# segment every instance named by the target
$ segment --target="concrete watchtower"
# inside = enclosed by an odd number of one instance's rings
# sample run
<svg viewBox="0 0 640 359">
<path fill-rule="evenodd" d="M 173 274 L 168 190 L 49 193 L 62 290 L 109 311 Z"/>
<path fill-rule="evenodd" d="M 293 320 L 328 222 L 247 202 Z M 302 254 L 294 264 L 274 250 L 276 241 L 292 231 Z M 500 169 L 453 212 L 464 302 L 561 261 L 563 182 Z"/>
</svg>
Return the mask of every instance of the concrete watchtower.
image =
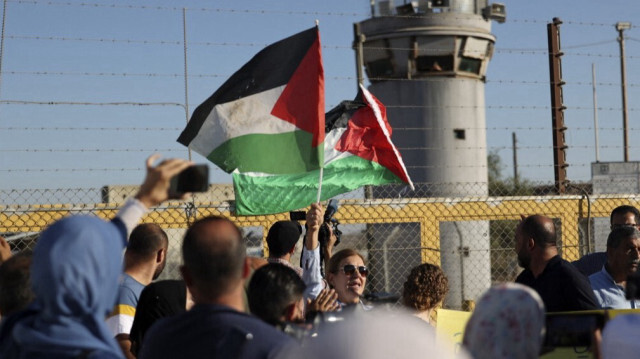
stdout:
<svg viewBox="0 0 640 359">
<path fill-rule="evenodd" d="M 388 1 L 378 1 L 376 5 L 372 0 L 374 17 L 359 23 L 360 34 L 356 34 L 356 43 L 362 42 L 362 62 L 371 85 L 369 90 L 387 106 L 388 119 L 394 129 L 393 140 L 400 150 L 416 188 L 411 197 L 437 197 L 486 196 L 488 192 L 485 105 L 485 76 L 496 38 L 490 33 L 492 20 L 505 21 L 505 7 L 500 4 L 488 4 L 488 0 L 460 0 L 404 1 L 402 5 Z M 450 292 L 446 304 L 457 308 L 466 300 L 473 300 L 491 284 L 488 222 L 471 222 L 441 222 L 440 227 L 441 264 L 450 279 Z"/>
</svg>

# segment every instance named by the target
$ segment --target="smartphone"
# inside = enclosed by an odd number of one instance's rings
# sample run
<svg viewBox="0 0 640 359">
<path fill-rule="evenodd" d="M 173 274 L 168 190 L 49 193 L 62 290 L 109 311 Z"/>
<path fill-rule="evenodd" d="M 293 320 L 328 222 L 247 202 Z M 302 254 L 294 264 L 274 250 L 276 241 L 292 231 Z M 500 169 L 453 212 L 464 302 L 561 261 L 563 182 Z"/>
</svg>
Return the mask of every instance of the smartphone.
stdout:
<svg viewBox="0 0 640 359">
<path fill-rule="evenodd" d="M 169 193 L 175 194 L 179 194 L 191 192 L 207 192 L 209 187 L 209 168 L 207 164 L 198 164 L 189 167 L 173 177 L 170 182 Z"/>
<path fill-rule="evenodd" d="M 306 212 L 302 211 L 291 211 L 290 214 L 290 220 L 293 221 L 301 221 L 306 219 Z"/>
<path fill-rule="evenodd" d="M 590 347 L 593 335 L 597 329 L 603 329 L 605 319 L 603 313 L 587 313 L 557 314 L 549 313 L 546 317 L 546 333 L 544 347 Z"/>
</svg>

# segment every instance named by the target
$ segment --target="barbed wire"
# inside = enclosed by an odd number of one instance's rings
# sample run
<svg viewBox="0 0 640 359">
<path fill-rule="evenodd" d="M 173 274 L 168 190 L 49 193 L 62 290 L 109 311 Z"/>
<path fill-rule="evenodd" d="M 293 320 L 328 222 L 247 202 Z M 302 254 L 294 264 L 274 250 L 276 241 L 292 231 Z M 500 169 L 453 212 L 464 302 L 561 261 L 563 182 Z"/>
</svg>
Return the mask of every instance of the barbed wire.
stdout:
<svg viewBox="0 0 640 359">
<path fill-rule="evenodd" d="M 184 108 L 184 104 L 169 102 L 136 102 L 132 101 L 114 102 L 85 102 L 63 101 L 45 101 L 23 100 L 0 100 L 0 104 L 11 105 L 65 105 L 96 106 L 172 106 Z M 392 105 L 388 104 L 384 106 L 388 109 L 399 108 L 420 108 L 465 109 L 509 110 L 550 110 L 551 106 L 523 105 L 487 105 L 483 106 L 475 105 L 435 105 L 431 106 L 423 105 Z M 565 106 L 565 109 L 572 110 L 584 110 L 593 111 L 593 107 L 585 106 Z M 621 107 L 598 107 L 597 111 L 621 111 Z M 640 108 L 627 108 L 631 112 L 638 111 Z M 337 104 L 327 104 L 332 108 Z"/>
<path fill-rule="evenodd" d="M 5 39 L 20 40 L 63 41 L 131 44 L 140 45 L 183 45 L 182 41 L 127 39 L 103 38 L 92 38 L 53 36 L 23 35 L 6 35 Z M 249 43 L 227 42 L 202 42 L 194 41 L 189 43 L 190 46 L 217 46 L 256 47 L 263 48 L 270 45 L 270 43 Z M 499 48 L 494 48 L 494 53 L 507 54 L 528 55 L 537 54 L 546 56 L 550 53 L 545 49 L 535 49 Z M 619 54 L 601 54 L 574 52 L 563 52 L 564 55 L 571 56 L 589 57 L 612 58 L 619 58 Z M 416 49 L 409 47 L 385 47 L 365 46 L 364 51 L 403 51 L 412 52 Z M 326 50 L 330 49 L 349 50 L 353 50 L 352 46 L 323 44 L 322 48 Z M 453 53 L 453 51 L 448 49 L 430 49 L 429 52 L 439 52 L 444 55 Z M 626 58 L 631 59 L 640 58 L 640 56 L 630 55 L 626 55 Z M 484 54 L 487 51 L 477 50 L 472 52 Z M 576 46 L 582 47 L 580 44 Z M 571 46 L 567 48 L 575 48 Z"/>
<path fill-rule="evenodd" d="M 0 130 L 23 131 L 92 131 L 180 131 L 184 129 L 184 127 L 13 127 L 0 127 Z"/>
<path fill-rule="evenodd" d="M 431 106 L 419 105 L 397 105 L 385 104 L 386 109 L 393 108 L 433 108 L 456 109 L 485 109 L 496 110 L 494 109 L 503 110 L 550 110 L 551 106 L 523 105 L 487 105 L 483 106 L 475 105 L 435 105 Z M 593 107 L 583 106 L 565 106 L 565 110 L 586 110 L 593 111 Z M 617 107 L 598 107 L 598 111 L 621 111 L 621 108 Z M 639 108 L 629 108 L 628 111 L 637 111 Z"/>
<path fill-rule="evenodd" d="M 90 72 L 86 71 L 82 72 L 64 71 L 3 71 L 2 75 L 15 75 L 50 76 L 82 76 L 105 77 L 138 77 L 161 78 L 184 78 L 184 74 L 176 73 L 138 73 L 116 72 Z M 433 76 L 428 76 L 409 79 L 405 78 L 379 78 L 373 77 L 369 80 L 383 80 L 393 82 L 399 82 L 403 81 L 414 82 L 449 82 L 450 78 L 445 78 Z M 484 83 L 491 84 L 508 84 L 519 85 L 523 84 L 532 85 L 543 85 L 548 86 L 551 81 L 537 80 L 527 80 L 487 79 Z M 186 77 L 190 78 L 229 78 L 232 74 L 214 74 L 191 74 Z M 565 86 L 579 85 L 580 86 L 592 86 L 593 83 L 585 81 L 579 81 L 563 80 Z M 355 81 L 358 79 L 354 76 L 325 76 L 325 79 L 336 80 Z M 618 87 L 622 85 L 617 82 L 596 82 L 596 86 L 613 86 Z M 627 83 L 627 86 L 632 87 L 640 86 L 640 83 Z"/>
<path fill-rule="evenodd" d="M 510 145 L 506 145 L 502 146 L 451 146 L 451 150 L 511 150 L 514 148 Z M 425 146 L 407 147 L 397 146 L 399 151 L 436 150 L 443 150 L 443 146 L 437 146 L 433 147 L 429 146 Z M 553 147 L 549 145 L 543 145 L 535 146 L 518 144 L 515 149 L 522 150 L 547 150 Z M 567 144 L 568 148 L 567 150 L 578 149 L 595 149 L 595 145 L 577 145 Z M 599 145 L 598 148 L 603 149 L 622 149 L 625 147 L 621 145 Z M 629 149 L 640 149 L 640 146 L 628 146 Z"/>
<path fill-rule="evenodd" d="M 356 12 L 320 11 L 296 10 L 278 10 L 256 9 L 235 9 L 209 8 L 202 7 L 198 8 L 186 8 L 187 11 L 194 12 L 210 12 L 227 13 L 252 14 L 307 15 L 338 16 L 340 17 L 351 16 L 371 16 L 370 11 Z M 121 4 L 92 2 L 93 3 L 81 2 L 73 2 L 69 1 L 63 2 L 48 1 L 28 0 L 8 0 L 8 2 L 20 4 L 60 6 L 90 7 L 93 8 L 118 8 L 163 11 L 183 11 L 184 7 L 151 5 L 129 4 L 125 5 Z M 568 25 L 613 27 L 615 24 L 609 23 L 591 22 L 568 20 L 563 20 L 563 24 Z M 508 18 L 506 22 L 528 24 L 547 24 L 552 21 L 547 20 L 520 18 Z M 419 14 L 393 15 L 388 17 L 407 18 L 419 18 L 424 17 Z M 459 19 L 469 19 L 466 17 L 460 16 Z"/>
<path fill-rule="evenodd" d="M 488 166 L 476 165 L 468 165 L 446 166 L 436 166 L 438 165 L 426 166 L 428 165 L 414 166 L 409 165 L 405 168 L 416 169 L 449 169 L 453 168 L 457 169 L 464 168 L 488 168 Z M 523 168 L 553 168 L 555 164 L 551 163 L 546 163 L 544 164 L 518 164 L 518 169 Z M 591 163 L 586 163 L 572 162 L 568 164 L 570 168 L 581 167 L 586 167 L 591 165 Z M 453 183 L 458 183 L 457 181 Z"/>
<path fill-rule="evenodd" d="M 169 106 L 184 107 L 185 104 L 168 102 L 134 102 L 130 101 L 118 102 L 84 102 L 62 101 L 44 101 L 22 100 L 0 100 L 0 104 L 15 105 L 71 105 L 94 106 Z M 550 110 L 551 106 L 521 105 L 487 105 L 483 106 L 477 105 L 435 105 L 431 106 L 421 105 L 392 105 L 388 104 L 384 106 L 388 109 L 399 108 L 432 108 L 455 109 L 473 109 L 504 110 Z M 576 110 L 586 110 L 593 111 L 593 107 L 583 106 L 565 106 L 565 109 Z M 620 107 L 598 107 L 598 111 L 621 111 Z M 640 108 L 629 108 L 628 111 L 638 111 Z"/>
<path fill-rule="evenodd" d="M 0 130 L 15 131 L 182 131 L 185 127 L 42 127 L 22 127 L 12 126 L 4 127 L 0 126 Z M 493 127 L 465 127 L 462 129 L 469 130 L 507 131 L 547 131 L 551 129 L 551 126 L 545 127 Z M 395 126 L 392 131 L 437 130 L 448 131 L 459 129 L 461 127 L 401 127 Z M 594 127 L 570 127 L 570 131 L 593 131 Z M 598 131 L 621 131 L 621 127 L 598 127 Z M 633 132 L 640 131 L 640 128 L 628 128 L 628 131 Z"/>
<path fill-rule="evenodd" d="M 485 147 L 478 147 L 468 148 L 454 147 L 454 149 L 476 149 L 483 150 L 481 149 L 500 150 L 498 151 L 507 150 L 511 150 L 514 148 L 511 146 L 489 146 Z M 552 148 L 552 146 L 523 146 L 519 145 L 515 147 L 518 150 L 544 150 Z M 569 151 L 577 149 L 595 149 L 595 145 L 575 145 L 567 142 L 568 149 Z M 621 145 L 598 145 L 598 149 L 622 149 L 625 147 Z M 640 149 L 640 146 L 628 146 L 629 149 Z M 424 149 L 436 149 L 438 148 L 429 148 Z M 421 149 L 423 148 L 414 148 L 417 149 Z"/>
<path fill-rule="evenodd" d="M 113 72 L 83 72 L 61 71 L 3 71 L 2 75 L 23 75 L 46 76 L 79 76 L 114 77 L 162 77 L 183 78 L 184 74 L 172 73 L 174 74 L 151 73 L 135 73 Z M 202 74 L 198 75 L 190 75 L 187 77 L 222 77 L 226 75 L 212 74 Z"/>
<path fill-rule="evenodd" d="M 23 169 L 0 169 L 0 172 L 6 172 L 10 173 L 15 172 L 88 172 L 95 172 L 142 171 L 147 169 L 140 167 L 135 168 L 61 168 L 53 169 L 45 168 L 35 169 L 31 168 Z M 416 169 L 449 169 L 454 168 L 458 169 L 463 168 L 486 168 L 489 166 L 475 165 L 458 165 L 454 166 L 420 165 L 415 166 L 406 166 L 407 168 Z M 518 168 L 549 168 L 555 166 L 551 163 L 547 164 L 526 164 L 518 165 Z M 583 163 L 573 163 L 573 162 L 568 165 L 573 168 L 576 167 L 583 167 L 590 166 L 590 163 L 587 164 Z M 213 170 L 223 172 L 223 171 L 214 166 Z"/>
<path fill-rule="evenodd" d="M 566 46 L 562 46 L 562 49 L 569 49 L 580 48 L 596 46 L 607 44 L 615 43 L 618 41 L 615 39 L 611 39 L 609 40 L 605 40 L 594 42 L 582 44 L 572 45 Z"/>
<path fill-rule="evenodd" d="M 94 106 L 173 106 L 180 107 L 184 108 L 184 104 L 179 103 L 167 102 L 133 102 L 129 101 L 117 102 L 86 102 L 64 101 L 44 101 L 22 100 L 0 100 L 0 104 L 15 105 L 71 105 Z"/>
<path fill-rule="evenodd" d="M 4 75 L 15 75 L 54 76 L 92 76 L 101 77 L 99 76 L 108 77 L 148 77 L 152 78 L 156 77 L 173 78 L 184 78 L 184 74 L 173 73 L 171 74 L 149 73 L 127 73 L 105 72 L 76 72 L 54 71 L 7 71 L 1 73 Z M 232 74 L 189 74 L 187 78 L 229 78 Z M 338 80 L 346 80 L 355 81 L 357 77 L 347 76 L 325 76 L 325 79 Z"/>
<path fill-rule="evenodd" d="M 181 152 L 186 151 L 186 148 L 153 148 L 149 149 L 145 148 L 127 148 L 123 149 L 99 148 L 76 149 L 70 148 L 14 148 L 10 149 L 0 149 L 0 152 L 9 152 L 7 153 L 18 152 L 36 153 L 53 152 L 61 153 L 72 152 L 146 152 L 150 153 L 157 152 Z M 451 146 L 455 150 L 512 150 L 514 146 Z M 431 147 L 427 146 L 411 147 L 404 147 L 398 146 L 398 149 L 402 151 L 429 150 L 443 150 L 442 146 Z M 519 150 L 535 150 L 550 149 L 548 145 L 533 146 L 527 145 L 519 145 L 515 147 Z M 574 145 L 568 144 L 569 149 L 594 149 L 595 145 Z M 599 145 L 598 148 L 603 149 L 621 149 L 625 146 L 619 145 Z M 640 146 L 628 146 L 630 150 L 640 149 Z"/>
<path fill-rule="evenodd" d="M 255 9 L 233 9 L 211 8 L 204 8 L 186 8 L 187 11 L 194 12 L 212 12 L 225 13 L 248 14 L 267 14 L 290 15 L 311 15 L 334 16 L 367 16 L 371 13 L 336 12 L 320 11 L 311 11 L 277 10 Z M 94 8 L 122 8 L 127 9 L 173 11 L 183 11 L 183 7 L 146 5 L 137 5 L 129 4 L 129 5 L 101 3 L 69 2 L 38 1 L 34 0 L 7 0 L 10 2 L 24 4 L 40 5 L 61 6 L 91 7 Z"/>
<path fill-rule="evenodd" d="M 103 149 L 53 149 L 55 148 L 47 149 L 40 149 L 27 148 L 23 149 L 0 149 L 0 152 L 30 152 L 34 153 L 49 152 L 59 152 L 63 153 L 68 152 L 149 152 L 147 153 L 160 152 L 164 153 L 167 152 L 181 152 L 186 151 L 186 148 L 178 149 L 180 148 L 162 149 L 139 149 L 141 148 L 133 149 L 111 149 L 107 148 Z"/>
<path fill-rule="evenodd" d="M 136 171 L 142 171 L 146 168 L 139 167 L 137 168 L 68 168 L 46 169 L 0 169 L 0 172 L 6 172 L 10 173 L 15 172 L 113 172 Z"/>
</svg>

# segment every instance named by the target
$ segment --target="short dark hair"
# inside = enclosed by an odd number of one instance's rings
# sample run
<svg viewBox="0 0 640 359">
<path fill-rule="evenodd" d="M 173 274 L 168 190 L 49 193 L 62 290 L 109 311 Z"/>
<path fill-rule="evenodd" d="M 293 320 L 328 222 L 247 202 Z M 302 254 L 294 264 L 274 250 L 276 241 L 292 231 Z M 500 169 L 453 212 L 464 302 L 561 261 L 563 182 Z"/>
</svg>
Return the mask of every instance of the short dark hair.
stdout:
<svg viewBox="0 0 640 359">
<path fill-rule="evenodd" d="M 302 298 L 305 287 L 305 283 L 294 270 L 280 263 L 271 263 L 261 267 L 255 271 L 249 284 L 247 293 L 249 306 L 251 313 L 268 323 L 272 325 L 276 325 L 280 323 L 280 318 L 286 314 L 287 307 Z"/>
<path fill-rule="evenodd" d="M 269 250 L 269 256 L 278 258 L 283 256 L 291 251 L 298 241 L 302 232 L 301 226 L 298 222 L 290 221 L 278 221 L 270 228 L 266 239 Z"/>
<path fill-rule="evenodd" d="M 340 262 L 346 258 L 353 256 L 357 256 L 361 258 L 364 263 L 364 257 L 360 253 L 353 249 L 349 248 L 346 248 L 332 255 L 327 265 L 327 273 L 336 273 L 340 270 L 339 266 Z"/>
<path fill-rule="evenodd" d="M 135 227 L 130 236 L 126 250 L 127 254 L 132 255 L 138 258 L 147 259 L 155 256 L 155 253 L 162 248 L 168 248 L 168 236 L 161 227 L 153 223 L 144 223 Z"/>
<path fill-rule="evenodd" d="M 235 280 L 241 279 L 246 250 L 240 229 L 230 220 L 221 216 L 209 216 L 195 222 L 187 230 L 183 241 L 182 250 L 184 265 L 199 289 L 211 298 L 216 298 L 225 293 Z M 213 230 L 209 227 L 216 224 L 231 226 L 233 233 L 232 237 L 227 236 L 227 231 Z"/>
<path fill-rule="evenodd" d="M 557 246 L 557 236 L 555 228 L 555 225 L 551 219 L 540 215 L 532 215 L 523 219 L 520 225 L 523 233 L 533 238 L 536 245 L 543 246 Z M 547 227 L 547 223 L 551 223 L 551 227 Z"/>
<path fill-rule="evenodd" d="M 413 268 L 407 278 L 403 286 L 402 303 L 409 308 L 421 312 L 431 309 L 440 303 L 444 298 L 449 289 L 448 284 L 448 280 L 442 269 L 434 264 L 424 263 Z"/>
<path fill-rule="evenodd" d="M 615 249 L 618 248 L 623 240 L 629 238 L 640 238 L 640 232 L 636 227 L 632 226 L 624 226 L 615 229 L 611 231 L 607 239 L 607 247 Z"/>
<path fill-rule="evenodd" d="M 0 314 L 3 316 L 22 310 L 36 298 L 31 288 L 30 273 L 30 267 L 32 260 L 32 252 L 26 251 L 17 254 L 11 257 L 0 265 Z"/>
<path fill-rule="evenodd" d="M 640 211 L 636 208 L 634 206 L 626 205 L 616 207 L 611 213 L 610 216 L 610 223 L 611 225 L 613 221 L 613 217 L 617 215 L 623 215 L 627 213 L 633 213 L 635 217 L 636 223 L 636 224 L 640 224 L 640 223 L 638 223 L 640 220 Z"/>
</svg>

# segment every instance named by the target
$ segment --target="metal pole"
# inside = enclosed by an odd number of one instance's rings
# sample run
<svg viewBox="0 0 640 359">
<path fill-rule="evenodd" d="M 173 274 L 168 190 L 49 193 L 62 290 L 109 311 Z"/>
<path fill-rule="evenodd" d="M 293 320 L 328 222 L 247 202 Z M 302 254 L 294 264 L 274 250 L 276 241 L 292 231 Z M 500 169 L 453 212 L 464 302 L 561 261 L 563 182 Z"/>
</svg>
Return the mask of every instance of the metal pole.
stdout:
<svg viewBox="0 0 640 359">
<path fill-rule="evenodd" d="M 565 135 L 566 128 L 564 124 L 564 111 L 566 108 L 563 103 L 563 92 L 562 87 L 564 83 L 562 76 L 561 57 L 563 54 L 560 49 L 560 34 L 559 27 L 562 22 L 559 18 L 553 18 L 553 22 L 547 25 L 548 35 L 549 62 L 550 70 L 550 82 L 552 121 L 554 171 L 556 190 L 558 194 L 564 194 L 566 190 L 567 177 L 566 176 L 566 169 L 568 165 L 566 162 L 566 152 L 567 146 L 565 140 Z"/>
<path fill-rule="evenodd" d="M 599 162 L 599 148 L 598 125 L 597 101 L 596 84 L 596 79 L 595 64 L 592 64 L 592 77 L 593 95 L 594 117 L 594 123 L 595 145 L 595 158 L 596 162 Z"/>
<path fill-rule="evenodd" d="M 517 189 L 519 186 L 518 168 L 517 159 L 517 140 L 516 133 L 512 131 L 512 139 L 513 161 L 513 165 L 514 187 Z"/>
<path fill-rule="evenodd" d="M 2 25 L 0 43 L 0 93 L 1 91 L 1 84 L 2 70 L 3 56 L 4 50 L 5 32 L 6 14 L 7 4 L 7 0 L 4 0 L 3 6 L 2 21 Z"/>
<path fill-rule="evenodd" d="M 362 85 L 364 81 L 363 66 L 364 68 L 363 57 L 363 48 L 364 36 L 361 32 L 360 25 L 359 23 L 354 23 L 353 27 L 354 35 L 354 41 L 353 45 L 356 55 L 356 64 L 357 86 L 357 91 L 360 92 L 360 85 Z M 365 198 L 369 199 L 373 198 L 373 195 L 371 186 L 365 186 Z"/>
<path fill-rule="evenodd" d="M 189 112 L 188 89 L 188 72 L 187 49 L 187 39 L 186 16 L 186 8 L 183 8 L 183 41 L 184 63 L 184 82 L 185 88 L 184 86 L 185 98 L 185 114 L 187 125 L 189 121 Z M 192 158 L 191 150 L 188 146 L 188 158 L 190 162 Z"/>
<path fill-rule="evenodd" d="M 622 99 L 623 123 L 623 135 L 624 157 L 624 162 L 629 162 L 628 123 L 627 95 L 626 86 L 626 68 L 625 57 L 624 34 L 623 35 L 624 30 L 630 28 L 631 24 L 627 22 L 619 22 L 616 24 L 616 28 L 619 32 L 618 41 L 620 45 L 620 53 L 621 75 Z"/>
<path fill-rule="evenodd" d="M 359 91 L 359 85 L 363 84 L 364 79 L 363 78 L 363 69 L 364 65 L 363 60 L 363 46 L 364 36 L 361 32 L 359 23 L 354 23 L 353 30 L 354 28 L 354 44 L 353 44 L 356 54 L 356 69 L 357 81 L 358 85 L 357 86 Z"/>
</svg>

